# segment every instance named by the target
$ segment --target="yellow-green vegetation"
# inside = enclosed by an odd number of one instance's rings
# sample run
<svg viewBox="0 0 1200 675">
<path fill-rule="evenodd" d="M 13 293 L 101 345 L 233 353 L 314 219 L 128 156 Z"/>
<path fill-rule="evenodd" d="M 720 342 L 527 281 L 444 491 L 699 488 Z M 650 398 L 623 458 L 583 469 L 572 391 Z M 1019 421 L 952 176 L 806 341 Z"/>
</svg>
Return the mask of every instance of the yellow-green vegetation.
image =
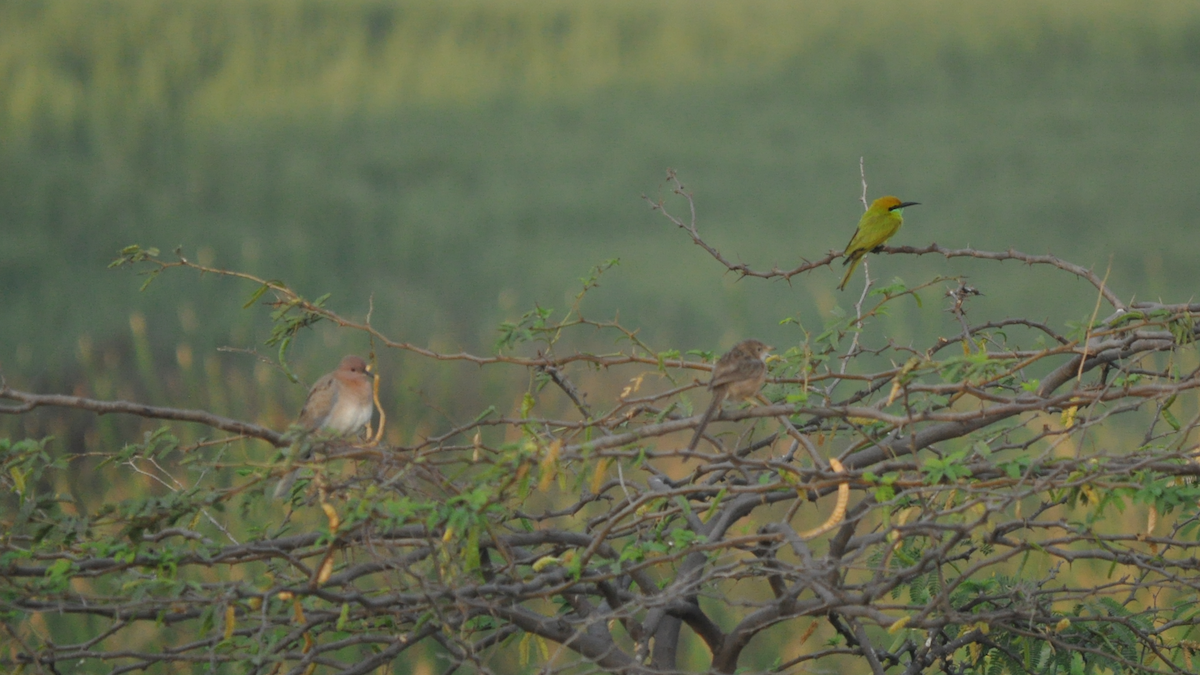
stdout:
<svg viewBox="0 0 1200 675">
<path fill-rule="evenodd" d="M 1194 56 L 1200 11 L 1194 4 L 1164 1 L 1141 3 L 1071 1 L 1050 4 L 1026 0 L 1001 4 L 936 0 L 885 4 L 863 1 L 837 3 L 752 0 L 747 2 L 506 0 L 476 0 L 391 2 L 378 0 L 183 0 L 167 3 L 150 0 L 107 0 L 96 2 L 15 0 L 0 7 L 0 129 L 7 135 L 85 127 L 94 132 L 122 134 L 148 123 L 212 124 L 263 118 L 302 121 L 389 113 L 402 106 L 475 103 L 504 95 L 561 101 L 613 85 L 675 86 L 750 72 L 772 71 L 792 59 L 806 62 L 827 84 L 849 73 L 831 64 L 856 57 L 880 60 L 884 77 L 939 61 L 1036 60 L 1048 55 L 1094 56 L 1117 59 L 1168 59 Z"/>
<path fill-rule="evenodd" d="M 708 396 L 699 378 L 717 376 L 714 355 L 653 346 L 620 322 L 589 322 L 591 295 L 617 271 L 610 260 L 581 280 L 565 313 L 537 307 L 504 326 L 494 354 L 423 348 L 341 314 L 325 297 L 308 298 L 282 283 L 131 245 L 112 266 L 140 273 L 153 289 L 178 276 L 220 277 L 273 326 L 269 342 L 281 359 L 258 359 L 252 382 L 206 358 L 201 376 L 189 351 L 175 354 L 193 401 L 215 413 L 110 400 L 141 380 L 135 399 L 160 405 L 179 385 L 154 370 L 145 319 L 131 320 L 133 363 L 80 344 L 95 396 L 60 397 L 0 383 L 0 413 L 20 429 L 0 437 L 0 626 L 16 643 L 0 653 L 0 668 L 101 673 L 116 670 L 181 673 L 262 671 L 364 674 L 385 666 L 398 675 L 457 670 L 654 673 L 948 672 L 982 675 L 1191 672 L 1200 618 L 1195 601 L 1200 485 L 1195 484 L 1200 303 L 1127 302 L 1102 277 L 1057 258 L 968 251 L 960 256 L 976 268 L 1006 254 L 1094 289 L 1090 320 L 1063 333 L 1050 321 L 987 315 L 961 285 L 953 311 L 958 328 L 929 343 L 897 344 L 881 320 L 893 306 L 916 304 L 922 318 L 944 310 L 915 300 L 943 282 L 883 285 L 818 331 L 792 330 L 771 361 L 759 404 L 722 410 L 694 450 L 684 448 Z M 290 344 L 312 342 L 311 325 L 370 341 L 382 378 L 408 379 L 412 364 L 509 383 L 498 395 L 468 401 L 478 382 L 456 383 L 448 420 L 440 400 L 381 401 L 392 429 L 379 445 L 282 426 L 289 413 L 272 406 Z M 299 468 L 301 479 L 283 500 L 269 498 L 278 479 Z M 760 287 L 784 274 L 753 267 L 744 283 Z M 806 281 L 826 270 L 813 264 L 792 278 Z M 97 428 L 88 412 L 116 413 Z"/>
</svg>

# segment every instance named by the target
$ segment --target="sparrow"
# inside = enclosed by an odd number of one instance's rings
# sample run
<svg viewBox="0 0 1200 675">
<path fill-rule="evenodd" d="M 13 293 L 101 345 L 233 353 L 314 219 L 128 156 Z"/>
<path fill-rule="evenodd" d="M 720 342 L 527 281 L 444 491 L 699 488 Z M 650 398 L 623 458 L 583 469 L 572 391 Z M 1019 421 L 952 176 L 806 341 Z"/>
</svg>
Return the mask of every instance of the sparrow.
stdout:
<svg viewBox="0 0 1200 675">
<path fill-rule="evenodd" d="M 711 402 L 701 418 L 687 449 L 692 451 L 697 446 L 705 428 L 725 400 L 741 401 L 754 396 L 764 383 L 767 372 L 766 361 L 772 347 L 754 339 L 748 339 L 737 344 L 718 360 L 707 388 L 712 392 Z"/>
</svg>

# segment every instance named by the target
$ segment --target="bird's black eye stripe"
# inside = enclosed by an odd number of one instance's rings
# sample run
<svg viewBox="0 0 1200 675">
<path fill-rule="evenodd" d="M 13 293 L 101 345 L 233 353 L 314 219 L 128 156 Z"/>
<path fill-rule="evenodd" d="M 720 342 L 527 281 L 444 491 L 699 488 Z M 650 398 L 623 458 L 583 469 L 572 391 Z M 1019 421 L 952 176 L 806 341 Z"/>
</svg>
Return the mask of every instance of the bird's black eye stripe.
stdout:
<svg viewBox="0 0 1200 675">
<path fill-rule="evenodd" d="M 888 211 L 892 211 L 905 208 L 906 207 L 915 205 L 919 205 L 921 203 L 913 202 L 905 202 L 889 208 Z"/>
</svg>

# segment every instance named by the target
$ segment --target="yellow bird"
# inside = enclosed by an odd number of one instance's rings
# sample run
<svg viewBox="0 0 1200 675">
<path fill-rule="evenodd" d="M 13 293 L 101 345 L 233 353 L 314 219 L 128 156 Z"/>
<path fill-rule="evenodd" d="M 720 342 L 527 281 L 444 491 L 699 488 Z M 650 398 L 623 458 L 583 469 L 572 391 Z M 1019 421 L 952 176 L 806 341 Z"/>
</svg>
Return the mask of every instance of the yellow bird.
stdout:
<svg viewBox="0 0 1200 675">
<path fill-rule="evenodd" d="M 843 265 L 850 265 L 838 289 L 843 290 L 864 255 L 885 243 L 898 231 L 902 224 L 902 209 L 908 206 L 917 205 L 917 202 L 903 202 L 895 196 L 884 196 L 875 200 L 863 215 L 853 236 L 844 252 L 845 258 Z"/>
</svg>

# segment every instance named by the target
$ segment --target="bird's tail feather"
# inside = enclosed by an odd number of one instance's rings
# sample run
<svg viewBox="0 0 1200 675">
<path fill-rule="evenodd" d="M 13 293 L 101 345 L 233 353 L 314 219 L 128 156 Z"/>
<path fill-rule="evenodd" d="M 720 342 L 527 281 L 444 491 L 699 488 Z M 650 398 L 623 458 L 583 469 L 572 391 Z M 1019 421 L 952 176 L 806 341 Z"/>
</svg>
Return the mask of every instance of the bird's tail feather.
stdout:
<svg viewBox="0 0 1200 675">
<path fill-rule="evenodd" d="M 300 469 L 295 469 L 280 479 L 273 492 L 272 498 L 276 500 L 283 499 L 287 497 L 292 487 L 300 475 Z"/>
<path fill-rule="evenodd" d="M 711 420 L 718 409 L 724 397 L 721 393 L 715 392 L 711 402 L 701 419 L 696 428 L 693 436 L 687 447 L 688 451 L 695 450 L 707 425 Z"/>
<path fill-rule="evenodd" d="M 285 466 L 289 467 L 297 461 L 309 459 L 312 455 L 312 448 L 309 444 L 308 439 L 301 437 L 287 449 L 286 454 L 288 460 Z M 276 500 L 286 498 L 295 482 L 299 478 L 301 469 L 295 468 L 282 477 L 276 486 L 271 497 Z"/>
<path fill-rule="evenodd" d="M 837 290 L 843 290 L 852 276 L 860 262 L 861 262 L 862 256 L 859 256 L 850 258 L 846 261 L 850 263 L 849 269 L 846 272 Z"/>
</svg>

